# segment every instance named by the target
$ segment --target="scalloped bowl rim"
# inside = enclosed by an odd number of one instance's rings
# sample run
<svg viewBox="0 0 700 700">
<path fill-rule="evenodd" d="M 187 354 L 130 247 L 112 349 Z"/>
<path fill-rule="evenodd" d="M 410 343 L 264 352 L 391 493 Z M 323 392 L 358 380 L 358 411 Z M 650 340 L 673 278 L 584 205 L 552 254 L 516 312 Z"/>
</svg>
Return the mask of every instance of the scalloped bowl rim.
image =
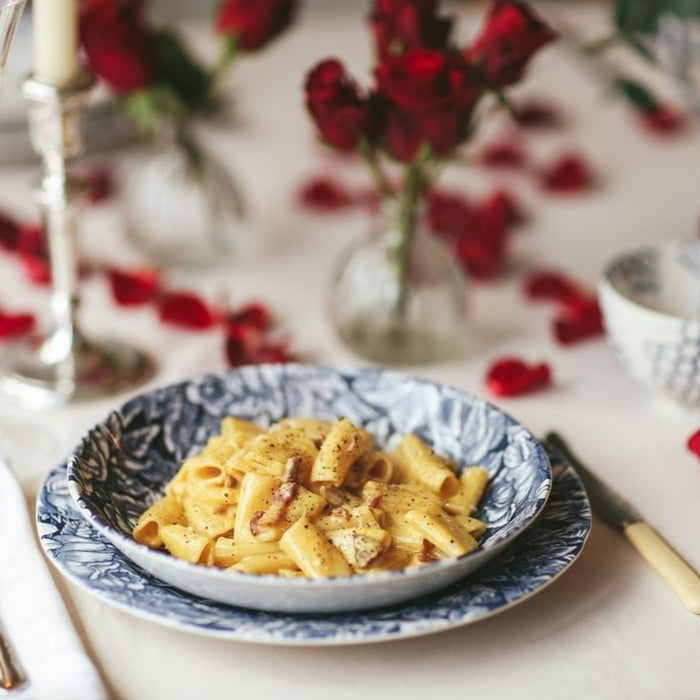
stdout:
<svg viewBox="0 0 700 700">
<path fill-rule="evenodd" d="M 441 572 L 463 567 L 465 560 L 474 565 L 459 578 L 463 578 L 476 569 L 483 559 L 489 559 L 516 540 L 539 516 L 550 496 L 552 485 L 552 473 L 550 461 L 538 439 L 518 421 L 500 408 L 479 396 L 444 383 L 380 368 L 344 367 L 295 363 L 271 364 L 265 367 L 282 367 L 315 368 L 346 374 L 358 375 L 367 370 L 378 372 L 387 377 L 409 379 L 428 385 L 449 389 L 469 399 L 474 400 L 503 415 L 515 425 L 521 426 L 531 439 L 541 459 L 547 467 L 547 473 L 541 483 L 543 490 L 531 507 L 531 512 L 517 527 L 487 547 L 482 546 L 464 555 L 397 570 L 325 578 L 283 577 L 273 574 L 251 574 L 204 566 L 176 558 L 162 550 L 155 550 L 137 542 L 115 528 L 94 512 L 84 500 L 78 484 L 72 477 L 75 469 L 76 455 L 86 443 L 93 431 L 115 415 L 120 415 L 126 407 L 148 395 L 175 389 L 209 377 L 216 378 L 258 367 L 251 365 L 222 372 L 207 373 L 181 381 L 154 388 L 130 398 L 85 432 L 68 460 L 67 475 L 69 491 L 81 514 L 88 523 L 104 536 L 130 559 L 143 568 L 142 560 L 162 564 L 173 571 L 180 571 L 206 581 L 248 585 L 253 584 L 262 588 L 280 588 L 291 591 L 317 588 L 341 590 L 346 589 L 367 589 L 379 584 L 402 579 L 416 579 L 433 578 Z M 180 587 L 150 570 L 151 575 L 176 587 Z M 294 611 L 293 607 L 284 610 Z M 409 597 L 417 597 L 420 593 Z M 310 612 L 310 608 L 302 611 Z"/>
</svg>

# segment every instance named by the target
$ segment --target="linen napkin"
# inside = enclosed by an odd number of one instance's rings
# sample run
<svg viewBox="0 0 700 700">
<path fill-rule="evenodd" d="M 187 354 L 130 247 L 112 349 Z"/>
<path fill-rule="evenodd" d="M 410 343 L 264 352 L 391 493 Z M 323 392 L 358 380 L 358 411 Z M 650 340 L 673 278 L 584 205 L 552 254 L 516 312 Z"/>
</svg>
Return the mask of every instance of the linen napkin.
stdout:
<svg viewBox="0 0 700 700">
<path fill-rule="evenodd" d="M 104 700 L 107 695 L 95 667 L 86 654 L 36 543 L 28 515 L 24 496 L 5 458 L 0 455 L 0 623 L 18 661 L 29 680 L 25 689 L 11 696 L 23 700 Z"/>
</svg>

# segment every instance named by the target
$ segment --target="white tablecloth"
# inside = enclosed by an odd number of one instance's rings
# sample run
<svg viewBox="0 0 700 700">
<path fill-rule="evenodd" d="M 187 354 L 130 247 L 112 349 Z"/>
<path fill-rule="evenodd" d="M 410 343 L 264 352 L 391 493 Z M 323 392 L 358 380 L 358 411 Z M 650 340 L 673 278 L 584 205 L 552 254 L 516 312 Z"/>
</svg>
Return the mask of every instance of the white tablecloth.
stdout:
<svg viewBox="0 0 700 700">
<path fill-rule="evenodd" d="M 494 618 L 450 632 L 388 644 L 341 648 L 277 648 L 219 641 L 175 631 L 126 615 L 56 577 L 86 644 L 117 699 L 252 698 L 384 698 L 393 691 L 408 699 L 429 697 L 689 699 L 700 697 L 697 663 L 700 650 L 700 621 L 682 607 L 666 586 L 622 538 L 597 520 L 582 556 L 562 578 L 530 600 Z M 495 284 L 474 288 L 471 352 L 460 360 L 410 370 L 482 395 L 484 369 L 494 356 L 513 353 L 553 363 L 557 387 L 542 394 L 496 402 L 537 433 L 556 427 L 591 466 L 628 497 L 689 561 L 700 570 L 700 462 L 684 448 L 686 437 L 700 425 L 700 419 L 654 397 L 625 376 L 602 340 L 562 350 L 551 341 L 548 329 L 551 309 L 523 302 L 517 269 L 537 262 L 561 266 L 592 286 L 606 260 L 619 249 L 645 242 L 696 234 L 700 204 L 700 134 L 695 127 L 685 136 L 666 140 L 650 137 L 635 126 L 625 105 L 608 101 L 594 72 L 562 44 L 542 55 L 532 73 L 527 92 L 550 95 L 563 105 L 571 121 L 566 131 L 528 140 L 537 163 L 571 146 L 588 155 L 601 179 L 597 192 L 567 199 L 543 196 L 526 177 L 512 181 L 531 214 L 531 224 L 517 237 L 510 276 Z M 340 55 L 359 76 L 368 66 L 368 38 L 359 21 L 361 8 L 354 6 L 304 15 L 297 29 L 264 54 L 240 62 L 233 82 L 241 112 L 241 123 L 236 132 L 212 131 L 205 135 L 239 174 L 255 210 L 255 228 L 268 245 L 264 255 L 246 264 L 233 263 L 210 273 L 168 273 L 169 286 L 191 286 L 213 296 L 225 288 L 235 302 L 258 298 L 270 303 L 293 334 L 295 349 L 317 362 L 357 364 L 334 336 L 325 315 L 326 288 L 340 251 L 363 233 L 367 222 L 361 214 L 314 217 L 294 207 L 294 190 L 305 177 L 333 167 L 313 144 L 313 135 L 302 106 L 301 87 L 304 71 L 321 56 Z M 158 357 L 161 368 L 152 386 L 225 366 L 219 334 L 186 334 L 160 326 L 149 309 L 130 311 L 115 308 L 99 278 L 85 284 L 83 326 L 94 337 L 113 335 L 141 345 Z M 40 414 L 0 406 L 0 424 L 25 493 L 32 500 L 47 472 L 87 428 L 120 401 L 119 397 Z M 130 261 L 136 259 L 125 243 L 115 202 L 86 214 L 83 246 L 93 257 Z M 30 167 L 5 167 L 0 174 L 0 204 L 29 217 L 33 211 L 29 191 L 36 172 Z M 46 294 L 26 286 L 14 263 L 0 260 L 0 303 L 15 308 L 46 308 Z M 544 13 L 562 14 L 592 35 L 605 24 L 601 6 L 542 2 Z M 475 193 L 488 188 L 491 178 L 461 169 L 446 179 Z M 136 161 L 137 153 L 118 153 L 113 158 L 125 165 Z M 670 95 L 672 87 L 651 76 Z"/>
</svg>

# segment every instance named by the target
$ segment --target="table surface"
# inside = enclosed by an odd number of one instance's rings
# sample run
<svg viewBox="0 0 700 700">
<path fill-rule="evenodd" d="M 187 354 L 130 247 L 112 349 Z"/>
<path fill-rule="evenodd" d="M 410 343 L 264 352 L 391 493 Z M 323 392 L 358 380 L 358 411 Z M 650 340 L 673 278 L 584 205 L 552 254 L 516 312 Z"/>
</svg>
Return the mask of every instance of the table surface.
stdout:
<svg viewBox="0 0 700 700">
<path fill-rule="evenodd" d="M 381 697 L 398 688 L 404 698 L 463 696 L 589 698 L 698 698 L 699 624 L 625 540 L 597 520 L 582 556 L 566 574 L 532 599 L 491 619 L 436 635 L 386 644 L 341 648 L 278 648 L 215 640 L 179 632 L 126 615 L 56 577 L 76 625 L 115 698 L 271 698 Z M 696 128 L 674 139 L 657 139 L 636 127 L 626 106 L 606 99 L 597 64 L 586 64 L 564 43 L 541 55 L 524 92 L 555 97 L 571 120 L 564 132 L 527 138 L 538 163 L 568 147 L 582 150 L 601 177 L 597 191 L 567 199 L 544 196 L 525 177 L 508 179 L 531 211 L 530 225 L 516 238 L 510 274 L 499 283 L 474 287 L 469 354 L 450 362 L 407 370 L 482 395 L 484 370 L 492 357 L 509 353 L 552 362 L 557 386 L 545 393 L 496 403 L 537 433 L 557 428 L 599 474 L 628 497 L 686 558 L 700 570 L 700 465 L 684 444 L 700 420 L 648 393 L 625 375 L 602 340 L 563 349 L 553 344 L 548 333 L 550 309 L 523 303 L 520 291 L 522 268 L 544 263 L 562 267 L 593 286 L 604 263 L 619 250 L 645 242 L 696 235 L 700 197 L 700 134 Z M 320 57 L 339 54 L 358 74 L 368 66 L 369 52 L 359 4 L 337 5 L 333 11 L 305 12 L 297 28 L 269 51 L 239 64 L 232 85 L 242 114 L 236 131 L 208 130 L 204 136 L 238 174 L 254 209 L 254 227 L 265 251 L 249 262 L 224 264 L 209 272 L 169 271 L 168 283 L 216 295 L 225 289 L 235 302 L 258 298 L 270 303 L 293 335 L 295 349 L 314 361 L 347 365 L 360 362 L 338 343 L 325 316 L 326 287 L 341 251 L 364 232 L 368 224 L 362 213 L 315 217 L 294 207 L 294 191 L 305 178 L 340 166 L 349 179 L 361 177 L 361 170 L 338 165 L 318 150 L 302 105 L 300 87 L 305 70 Z M 161 365 L 153 386 L 224 367 L 221 337 L 215 333 L 187 334 L 160 326 L 149 309 L 130 311 L 113 306 L 103 279 L 90 279 L 83 288 L 83 326 L 93 337 L 116 336 L 152 351 Z M 124 398 L 116 397 L 41 414 L 0 405 L 0 427 L 27 497 L 32 502 L 46 474 L 86 429 Z M 83 247 L 92 258 L 130 263 L 138 258 L 125 242 L 117 202 L 85 213 Z M 11 308 L 46 309 L 47 293 L 27 286 L 14 264 L 0 259 L 0 300 Z M 0 204 L 24 216 L 34 216 L 29 190 L 37 172 L 30 166 L 4 169 L 0 175 Z M 602 4 L 541 3 L 543 12 L 593 36 L 606 25 Z M 495 177 L 460 169 L 446 174 L 447 183 L 475 192 L 489 188 Z M 143 153 L 122 151 L 109 156 L 125 170 L 136 165 Z M 662 77 L 648 75 L 665 94 L 675 93 Z M 202 40 L 206 33 L 194 27 L 193 36 Z"/>
</svg>

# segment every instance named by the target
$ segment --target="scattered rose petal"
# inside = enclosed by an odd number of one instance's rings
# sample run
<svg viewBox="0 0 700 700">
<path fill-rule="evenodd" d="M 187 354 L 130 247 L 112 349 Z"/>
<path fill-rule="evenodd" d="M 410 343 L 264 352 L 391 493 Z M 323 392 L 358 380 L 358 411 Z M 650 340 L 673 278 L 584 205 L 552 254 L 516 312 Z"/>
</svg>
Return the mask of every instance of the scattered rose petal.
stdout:
<svg viewBox="0 0 700 700">
<path fill-rule="evenodd" d="M 155 270 L 150 268 L 141 268 L 131 271 L 114 268 L 106 270 L 113 297 L 117 304 L 124 306 L 139 306 L 154 301 L 160 292 L 161 284 L 159 273 Z"/>
<path fill-rule="evenodd" d="M 228 314 L 225 319 L 226 326 L 229 333 L 235 333 L 238 326 L 250 327 L 262 331 L 269 329 L 272 324 L 272 315 L 268 307 L 260 303 L 250 303 Z"/>
<path fill-rule="evenodd" d="M 329 212 L 349 207 L 355 203 L 355 197 L 343 185 L 329 178 L 319 177 L 309 181 L 301 187 L 298 197 L 301 206 L 310 210 Z"/>
<path fill-rule="evenodd" d="M 698 430 L 690 436 L 687 441 L 687 448 L 697 456 L 700 458 L 700 430 Z"/>
<path fill-rule="evenodd" d="M 533 272 L 525 279 L 524 292 L 526 297 L 532 300 L 545 300 L 557 302 L 566 306 L 577 303 L 587 295 L 578 284 L 559 271 L 551 269 L 541 269 Z"/>
<path fill-rule="evenodd" d="M 666 135 L 675 134 L 684 129 L 687 125 L 687 116 L 678 110 L 668 105 L 660 104 L 655 108 L 640 114 L 642 124 L 650 131 L 657 134 Z"/>
<path fill-rule="evenodd" d="M 51 282 L 51 273 L 50 266 L 47 260 L 28 254 L 20 253 L 19 258 L 27 279 L 33 283 L 42 286 L 48 286 Z"/>
<path fill-rule="evenodd" d="M 96 167 L 80 175 L 83 184 L 86 188 L 86 198 L 89 204 L 96 205 L 105 202 L 113 196 L 115 189 L 114 179 L 111 170 L 106 167 Z"/>
<path fill-rule="evenodd" d="M 603 335 L 604 331 L 603 317 L 597 299 L 593 298 L 582 298 L 576 303 L 572 303 L 565 307 L 562 312 L 554 321 L 552 325 L 553 334 L 556 341 L 562 345 L 571 345 L 581 341 Z"/>
<path fill-rule="evenodd" d="M 484 209 L 491 209 L 502 210 L 506 223 L 513 226 L 517 226 L 526 222 L 528 217 L 520 203 L 511 192 L 504 189 L 499 189 L 492 192 L 483 203 Z"/>
<path fill-rule="evenodd" d="M 559 157 L 541 172 L 541 184 L 547 192 L 559 194 L 574 194 L 591 188 L 594 183 L 594 176 L 588 164 L 580 155 L 570 153 Z"/>
<path fill-rule="evenodd" d="M 37 321 L 33 315 L 28 313 L 12 314 L 7 314 L 0 311 L 0 340 L 12 339 L 24 336 L 30 333 L 34 330 Z"/>
<path fill-rule="evenodd" d="M 9 216 L 1 212 L 0 213 L 0 248 L 9 251 L 14 251 L 18 245 L 20 237 L 20 227 L 16 220 Z"/>
<path fill-rule="evenodd" d="M 161 321 L 168 324 L 191 330 L 205 330 L 214 326 L 219 320 L 218 316 L 207 303 L 193 293 L 187 292 L 172 292 L 162 294 L 158 299 L 158 311 Z"/>
<path fill-rule="evenodd" d="M 512 137 L 506 137 L 487 145 L 482 149 L 478 156 L 478 160 L 480 164 L 486 167 L 497 168 L 519 168 L 524 166 L 526 162 L 526 154 L 523 146 L 521 142 Z"/>
<path fill-rule="evenodd" d="M 497 360 L 487 369 L 486 385 L 490 392 L 498 396 L 514 396 L 528 394 L 542 389 L 551 384 L 551 369 L 547 363 L 529 364 L 516 357 L 505 357 Z"/>
<path fill-rule="evenodd" d="M 539 99 L 532 98 L 516 104 L 514 109 L 516 122 L 521 128 L 537 130 L 554 129 L 560 128 L 564 123 L 564 119 L 562 114 L 558 107 L 552 103 Z"/>
<path fill-rule="evenodd" d="M 230 366 L 235 367 L 248 364 L 288 362 L 291 358 L 288 348 L 288 340 L 272 340 L 262 331 L 252 326 L 239 325 L 228 329 L 227 333 L 225 350 L 227 359 Z"/>
<path fill-rule="evenodd" d="M 48 250 L 45 233 L 42 226 L 37 224 L 27 224 L 20 227 L 19 236 L 16 247 L 19 252 L 29 254 L 40 257 L 48 258 Z"/>
</svg>

